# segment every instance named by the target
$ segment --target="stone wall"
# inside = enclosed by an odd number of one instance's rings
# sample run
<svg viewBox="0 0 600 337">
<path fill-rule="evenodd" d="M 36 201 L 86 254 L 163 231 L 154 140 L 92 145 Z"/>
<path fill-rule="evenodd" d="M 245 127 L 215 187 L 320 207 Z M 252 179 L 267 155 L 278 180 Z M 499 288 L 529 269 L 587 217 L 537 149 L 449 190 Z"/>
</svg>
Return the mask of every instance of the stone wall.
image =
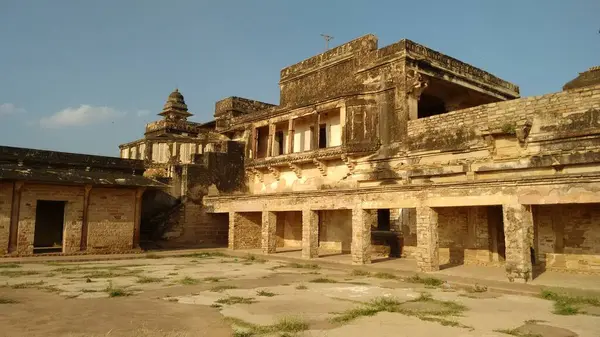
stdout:
<svg viewBox="0 0 600 337">
<path fill-rule="evenodd" d="M 563 204 L 548 206 L 535 206 L 534 211 L 534 223 L 537 236 L 536 241 L 537 256 L 547 269 L 554 269 L 587 272 L 600 272 L 600 204 Z"/>
<path fill-rule="evenodd" d="M 65 209 L 63 233 L 63 252 L 68 253 L 78 251 L 80 248 L 83 213 L 84 189 L 82 186 L 64 186 L 56 185 L 26 184 L 22 187 L 21 194 L 21 199 L 19 213 L 17 249 L 19 254 L 33 254 L 34 237 L 36 218 L 36 208 L 38 200 L 66 201 Z M 133 233 L 133 229 L 128 237 L 128 241 L 132 241 Z M 133 199 L 129 202 L 133 203 Z"/>
<path fill-rule="evenodd" d="M 0 182 L 0 254 L 4 254 L 8 253 L 9 238 L 10 232 L 10 223 L 12 204 L 13 186 L 15 185 L 12 183 L 4 182 Z"/>
<path fill-rule="evenodd" d="M 87 237 L 88 250 L 93 251 L 122 251 L 132 249 L 135 215 L 135 197 L 136 191 L 131 189 L 105 188 L 92 188 L 89 199 L 88 216 L 88 239 Z"/>
<path fill-rule="evenodd" d="M 319 218 L 320 222 L 319 227 L 319 252 L 326 252 L 347 253 L 351 251 L 352 233 L 352 212 L 348 210 L 339 210 L 337 211 L 319 211 Z"/>
<path fill-rule="evenodd" d="M 276 227 L 277 243 L 277 247 L 302 247 L 302 212 L 276 212 L 277 222 Z"/>
<path fill-rule="evenodd" d="M 262 213 L 258 212 L 237 212 L 235 213 L 230 213 L 229 236 L 230 237 L 229 244 L 231 249 L 254 249 L 261 248 L 262 232 Z"/>
<path fill-rule="evenodd" d="M 513 100 L 482 105 L 468 109 L 453 111 L 448 113 L 410 121 L 408 123 L 409 146 L 412 151 L 435 150 L 454 150 L 487 146 L 482 133 L 488 132 L 500 134 L 518 134 L 523 132 L 523 125 L 531 122 L 529 135 L 545 135 L 549 132 L 555 132 L 553 137 L 558 137 L 569 131 L 582 131 L 587 128 L 599 126 L 597 119 L 586 117 L 591 109 L 600 109 L 600 86 L 579 89 Z"/>
</svg>

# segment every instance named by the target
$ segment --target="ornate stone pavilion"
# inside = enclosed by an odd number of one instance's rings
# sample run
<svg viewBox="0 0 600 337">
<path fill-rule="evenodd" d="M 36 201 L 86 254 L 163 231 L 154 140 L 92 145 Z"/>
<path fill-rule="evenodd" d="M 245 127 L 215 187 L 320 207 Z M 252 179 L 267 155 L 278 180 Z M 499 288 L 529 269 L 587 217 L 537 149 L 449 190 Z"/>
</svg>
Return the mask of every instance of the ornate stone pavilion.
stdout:
<svg viewBox="0 0 600 337">
<path fill-rule="evenodd" d="M 367 35 L 280 70 L 280 103 L 275 105 L 232 96 L 216 103 L 213 123 L 198 124 L 186 121 L 190 114 L 179 91 L 172 92 L 161 114 L 165 119 L 147 125 L 144 139 L 120 146 L 122 157 L 144 159 L 150 169 L 161 170 L 179 192 L 184 205 L 191 198 L 206 216 L 213 216 L 228 227 L 228 242 L 230 249 L 261 249 L 268 254 L 297 248 L 307 260 L 330 254 L 348 254 L 354 264 L 364 264 L 381 257 L 398 257 L 416 260 L 419 271 L 436 271 L 442 266 L 465 264 L 504 266 L 509 280 L 526 281 L 545 269 L 600 274 L 600 77 L 596 66 L 565 85 L 564 91 L 521 99 L 518 87 L 485 71 L 406 39 L 380 49 L 376 36 Z M 184 233 L 191 218 L 179 222 Z M 211 155 L 199 157 L 211 145 Z"/>
</svg>

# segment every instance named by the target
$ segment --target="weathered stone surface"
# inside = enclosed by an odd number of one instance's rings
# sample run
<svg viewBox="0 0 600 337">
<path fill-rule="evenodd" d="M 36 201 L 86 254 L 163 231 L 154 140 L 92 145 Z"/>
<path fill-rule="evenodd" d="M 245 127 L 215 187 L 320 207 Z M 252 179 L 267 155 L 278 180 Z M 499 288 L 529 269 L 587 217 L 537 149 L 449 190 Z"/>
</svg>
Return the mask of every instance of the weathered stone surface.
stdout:
<svg viewBox="0 0 600 337">
<path fill-rule="evenodd" d="M 509 281 L 526 282 L 532 280 L 532 271 L 531 250 L 533 247 L 533 219 L 531 211 L 531 206 L 508 204 L 503 205 L 504 219 L 504 226 L 506 249 L 506 271 Z"/>
</svg>

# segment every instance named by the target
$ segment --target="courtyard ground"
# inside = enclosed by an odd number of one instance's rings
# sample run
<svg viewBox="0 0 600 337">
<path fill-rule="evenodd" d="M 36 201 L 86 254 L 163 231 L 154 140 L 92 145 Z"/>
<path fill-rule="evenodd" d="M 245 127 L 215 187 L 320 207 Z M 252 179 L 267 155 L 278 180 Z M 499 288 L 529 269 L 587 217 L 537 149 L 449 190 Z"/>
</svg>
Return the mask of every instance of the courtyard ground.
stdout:
<svg viewBox="0 0 600 337">
<path fill-rule="evenodd" d="M 169 256 L 152 254 L 137 256 L 143 258 L 85 262 L 87 256 L 73 262 L 58 258 L 48 261 L 41 259 L 23 259 L 26 263 L 11 263 L 7 259 L 0 266 L 0 336 L 151 336 L 187 337 L 196 336 L 344 336 L 511 336 L 600 336 L 600 302 L 597 291 L 579 291 L 575 294 L 563 289 L 528 288 L 522 293 L 516 285 L 512 295 L 505 291 L 498 292 L 484 280 L 479 283 L 446 283 L 441 275 L 398 274 L 348 266 L 331 267 L 327 265 L 302 262 L 277 257 L 266 259 L 257 255 L 230 256 L 223 253 L 206 251 Z"/>
</svg>

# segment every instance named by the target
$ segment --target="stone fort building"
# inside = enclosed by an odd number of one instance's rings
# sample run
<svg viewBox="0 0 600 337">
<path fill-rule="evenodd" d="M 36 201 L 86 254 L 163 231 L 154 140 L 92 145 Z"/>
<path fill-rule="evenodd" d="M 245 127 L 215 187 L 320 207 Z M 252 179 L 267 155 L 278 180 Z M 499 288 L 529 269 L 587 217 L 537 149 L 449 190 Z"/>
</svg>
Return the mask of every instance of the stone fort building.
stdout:
<svg viewBox="0 0 600 337">
<path fill-rule="evenodd" d="M 441 267 L 462 264 L 503 266 L 510 281 L 529 281 L 536 271 L 546 269 L 600 274 L 600 67 L 593 67 L 565 85 L 562 91 L 541 96 L 521 98 L 517 86 L 482 70 L 406 39 L 380 49 L 376 36 L 367 35 L 280 70 L 280 102 L 276 105 L 233 96 L 216 103 L 213 122 L 197 123 L 187 120 L 192 115 L 178 89 L 170 94 L 158 120 L 147 125 L 143 138 L 120 146 L 122 161 L 143 163 L 144 176 L 156 185 L 143 192 L 139 219 L 140 245 L 168 247 L 228 245 L 229 249 L 261 249 L 266 254 L 297 249 L 306 260 L 332 254 L 347 254 L 354 264 L 366 264 L 378 258 L 395 257 L 415 259 L 419 271 L 435 271 Z"/>
</svg>

